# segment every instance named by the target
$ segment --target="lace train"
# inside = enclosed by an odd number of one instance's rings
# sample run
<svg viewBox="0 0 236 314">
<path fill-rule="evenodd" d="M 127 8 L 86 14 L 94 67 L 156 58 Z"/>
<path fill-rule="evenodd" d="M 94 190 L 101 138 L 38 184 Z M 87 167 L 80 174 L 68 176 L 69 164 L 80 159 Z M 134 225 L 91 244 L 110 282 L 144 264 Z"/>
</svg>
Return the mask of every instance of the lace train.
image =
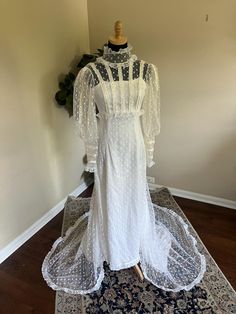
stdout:
<svg viewBox="0 0 236 314">
<path fill-rule="evenodd" d="M 206 263 L 204 255 L 198 252 L 196 239 L 189 232 L 188 226 L 181 217 L 169 208 L 160 206 L 151 202 L 149 191 L 147 191 L 149 202 L 149 208 L 155 218 L 155 234 L 153 238 L 148 240 L 143 237 L 143 241 L 140 245 L 140 253 L 138 258 L 129 262 L 121 264 L 114 269 L 110 264 L 110 270 L 119 270 L 131 267 L 135 265 L 139 262 L 145 278 L 159 288 L 169 291 L 189 290 L 201 281 L 206 270 Z M 92 244 L 98 243 L 96 238 L 88 237 L 93 243 L 86 243 L 86 249 L 81 245 L 83 236 L 86 232 L 91 232 L 93 200 L 95 193 L 93 193 L 92 197 L 88 198 L 79 197 L 80 204 L 81 208 L 85 208 L 86 212 L 80 216 L 74 224 L 68 228 L 64 236 L 57 239 L 43 261 L 42 268 L 42 273 L 45 280 L 50 287 L 55 290 L 59 290 L 73 294 L 85 294 L 90 293 L 99 289 L 104 278 L 104 270 L 103 263 L 105 260 L 100 251 L 101 247 L 96 247 Z M 155 246 L 156 252 L 152 251 Z"/>
</svg>

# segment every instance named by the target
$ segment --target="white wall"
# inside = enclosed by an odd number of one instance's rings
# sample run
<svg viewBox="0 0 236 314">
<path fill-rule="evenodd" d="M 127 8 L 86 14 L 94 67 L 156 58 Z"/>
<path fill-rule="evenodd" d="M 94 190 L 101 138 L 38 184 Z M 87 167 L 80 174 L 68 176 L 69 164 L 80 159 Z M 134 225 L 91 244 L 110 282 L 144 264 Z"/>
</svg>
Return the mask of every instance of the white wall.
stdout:
<svg viewBox="0 0 236 314">
<path fill-rule="evenodd" d="M 236 4 L 234 0 L 221 1 L 217 0 L 179 1 L 162 0 L 138 1 L 88 1 L 88 13 L 86 0 L 39 1 L 33 2 L 28 0 L 16 1 L 2 1 L 0 5 L 1 18 L 0 23 L 0 102 L 1 106 L 0 127 L 0 250 L 28 228 L 82 183 L 82 179 L 84 148 L 83 143 L 73 135 L 72 122 L 65 110 L 58 108 L 54 99 L 59 77 L 67 72 L 83 53 L 94 52 L 104 44 L 113 32 L 113 24 L 118 18 L 123 21 L 126 34 L 138 57 L 158 65 L 161 87 L 161 133 L 158 137 L 155 148 L 155 160 L 157 164 L 148 170 L 148 175 L 155 176 L 158 184 L 236 201 L 236 95 L 235 91 L 236 69 L 236 41 L 234 12 L 236 12 Z M 207 13 L 209 21 L 204 21 Z"/>
<path fill-rule="evenodd" d="M 89 46 L 87 4 L 86 0 L 42 1 L 2 1 L 0 5 L 1 18 L 0 23 L 0 102 L 1 106 L 0 125 L 0 249 L 18 236 L 83 182 L 81 176 L 83 168 L 82 158 L 84 154 L 83 143 L 73 135 L 72 122 L 64 108 L 59 108 L 54 100 L 55 93 L 58 89 L 58 78 L 70 71 L 72 63 L 78 61 L 83 53 L 89 52 Z"/>
<path fill-rule="evenodd" d="M 134 46 L 133 52 L 140 58 L 157 65 L 159 70 L 161 101 L 161 132 L 156 141 L 154 158 L 157 164 L 148 170 L 148 175 L 154 176 L 158 184 L 235 201 L 236 197 L 236 51 L 236 21 L 235 17 L 236 7 L 236 0 L 223 1 L 219 0 L 184 0 L 114 1 L 103 0 L 99 1 L 88 0 L 89 28 L 91 52 L 101 47 L 113 33 L 114 22 L 119 19 L 123 21 L 124 30 L 129 42 Z"/>
</svg>

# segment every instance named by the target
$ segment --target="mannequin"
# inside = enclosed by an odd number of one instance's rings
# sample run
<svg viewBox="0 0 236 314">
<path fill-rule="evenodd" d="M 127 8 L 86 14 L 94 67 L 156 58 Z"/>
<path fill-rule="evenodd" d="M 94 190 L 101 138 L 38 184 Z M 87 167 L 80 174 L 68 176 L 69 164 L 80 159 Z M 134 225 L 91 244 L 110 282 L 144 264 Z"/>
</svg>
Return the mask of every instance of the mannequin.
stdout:
<svg viewBox="0 0 236 314">
<path fill-rule="evenodd" d="M 118 21 L 115 22 L 114 28 L 115 32 L 115 36 L 110 36 L 109 39 L 109 44 L 112 49 L 116 51 L 117 51 L 121 48 L 126 48 L 127 46 L 127 37 L 125 36 L 123 36 L 123 29 L 122 22 L 118 20 Z M 121 46 L 123 47 L 118 47 Z"/>
<path fill-rule="evenodd" d="M 119 19 L 118 21 L 116 21 L 114 26 L 115 34 L 114 36 L 110 36 L 108 42 L 108 47 L 115 51 L 119 51 L 119 49 L 123 48 L 127 48 L 128 44 L 128 41 L 126 36 L 123 36 L 123 28 L 122 23 Z M 138 263 L 133 267 L 140 279 L 140 281 L 144 281 L 144 276 L 142 271 Z"/>
</svg>

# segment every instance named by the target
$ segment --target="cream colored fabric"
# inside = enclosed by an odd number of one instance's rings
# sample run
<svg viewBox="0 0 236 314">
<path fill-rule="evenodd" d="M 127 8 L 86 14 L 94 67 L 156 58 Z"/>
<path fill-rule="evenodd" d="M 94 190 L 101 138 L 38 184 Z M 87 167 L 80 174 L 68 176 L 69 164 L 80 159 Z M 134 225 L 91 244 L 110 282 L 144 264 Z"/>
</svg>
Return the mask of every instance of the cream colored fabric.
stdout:
<svg viewBox="0 0 236 314">
<path fill-rule="evenodd" d="M 88 160 L 84 170 L 94 172 L 94 187 L 91 199 L 89 213 L 80 218 L 68 231 L 65 237 L 57 240 L 46 257 L 42 266 L 42 273 L 49 286 L 56 290 L 61 290 L 71 293 L 85 294 L 99 289 L 104 276 L 103 262 L 107 261 L 111 270 L 118 270 L 133 266 L 140 261 L 145 278 L 158 287 L 170 291 L 188 290 L 201 280 L 205 270 L 205 257 L 198 252 L 195 239 L 189 234 L 188 227 L 180 217 L 168 208 L 161 207 L 152 203 L 146 178 L 146 166 L 150 167 L 154 164 L 153 155 L 155 137 L 160 131 L 160 110 L 159 83 L 157 67 L 142 60 L 138 60 L 135 55 L 130 55 L 130 46 L 115 53 L 108 48 L 104 50 L 107 55 L 104 59 L 100 57 L 95 63 L 89 63 L 79 73 L 75 81 L 74 90 L 74 115 L 76 131 L 84 141 Z M 85 231 L 82 236 L 81 229 L 87 218 L 88 223 Z M 109 53 L 113 56 L 112 61 L 108 57 Z M 96 114 L 96 104 L 100 112 Z M 156 207 L 156 216 L 153 208 Z"/>
</svg>

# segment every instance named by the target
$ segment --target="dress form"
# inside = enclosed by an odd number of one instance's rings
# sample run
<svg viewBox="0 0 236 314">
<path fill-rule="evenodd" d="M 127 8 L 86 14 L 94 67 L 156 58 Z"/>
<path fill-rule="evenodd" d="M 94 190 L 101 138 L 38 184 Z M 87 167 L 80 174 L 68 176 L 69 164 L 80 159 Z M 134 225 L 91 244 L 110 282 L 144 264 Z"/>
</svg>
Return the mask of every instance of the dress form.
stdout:
<svg viewBox="0 0 236 314">
<path fill-rule="evenodd" d="M 108 47 L 115 51 L 119 51 L 119 49 L 126 48 L 127 48 L 128 44 L 128 40 L 126 36 L 123 35 L 123 29 L 122 22 L 118 20 L 118 21 L 115 22 L 114 29 L 115 33 L 114 36 L 110 36 L 108 42 Z M 144 281 L 144 276 L 142 271 L 138 263 L 133 267 L 140 279 L 140 281 Z"/>
</svg>

